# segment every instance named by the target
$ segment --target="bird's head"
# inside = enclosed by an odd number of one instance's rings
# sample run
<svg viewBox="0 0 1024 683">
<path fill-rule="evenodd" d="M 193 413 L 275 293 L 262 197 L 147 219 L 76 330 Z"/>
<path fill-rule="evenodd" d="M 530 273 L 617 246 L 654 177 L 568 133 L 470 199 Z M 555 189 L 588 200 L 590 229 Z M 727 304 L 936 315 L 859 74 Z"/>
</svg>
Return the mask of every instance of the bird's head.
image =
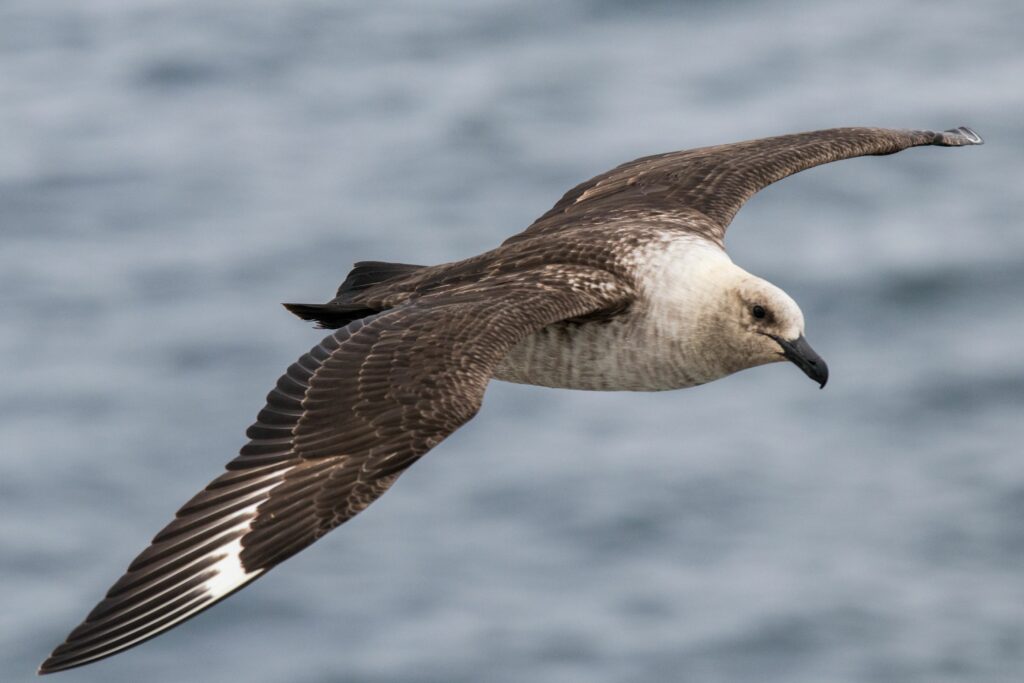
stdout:
<svg viewBox="0 0 1024 683">
<path fill-rule="evenodd" d="M 746 362 L 745 368 L 785 360 L 789 360 L 823 388 L 828 380 L 828 368 L 825 362 L 812 348 L 804 337 L 804 317 L 797 303 L 781 289 L 762 279 L 741 271 L 742 275 L 729 290 L 722 321 L 728 332 L 729 344 L 735 354 Z"/>
</svg>

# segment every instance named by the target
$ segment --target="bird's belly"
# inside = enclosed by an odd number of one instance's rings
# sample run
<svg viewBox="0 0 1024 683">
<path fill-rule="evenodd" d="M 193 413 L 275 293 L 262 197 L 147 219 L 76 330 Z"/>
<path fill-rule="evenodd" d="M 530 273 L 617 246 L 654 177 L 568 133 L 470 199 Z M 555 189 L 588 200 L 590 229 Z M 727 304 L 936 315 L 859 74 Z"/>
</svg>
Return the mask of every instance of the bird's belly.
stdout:
<svg viewBox="0 0 1024 683">
<path fill-rule="evenodd" d="M 618 319 L 606 322 L 561 323 L 544 328 L 513 347 L 496 369 L 493 378 L 518 383 L 572 389 L 616 391 L 658 391 L 692 386 L 715 379 L 693 369 L 678 348 L 632 321 Z"/>
</svg>

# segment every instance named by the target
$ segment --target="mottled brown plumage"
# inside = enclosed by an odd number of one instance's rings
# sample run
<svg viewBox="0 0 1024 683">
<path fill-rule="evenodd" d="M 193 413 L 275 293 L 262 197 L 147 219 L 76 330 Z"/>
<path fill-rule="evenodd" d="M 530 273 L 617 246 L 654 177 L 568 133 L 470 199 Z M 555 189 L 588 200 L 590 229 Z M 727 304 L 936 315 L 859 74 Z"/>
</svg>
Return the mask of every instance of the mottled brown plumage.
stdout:
<svg viewBox="0 0 1024 683">
<path fill-rule="evenodd" d="M 980 144 L 982 139 L 967 127 L 941 132 L 863 128 L 839 128 L 780 136 L 643 157 L 627 163 L 578 185 L 567 193 L 547 212 L 522 233 L 509 239 L 506 244 L 539 234 L 558 231 L 578 220 L 600 220 L 602 214 L 627 212 L 641 215 L 654 212 L 669 214 L 684 210 L 698 212 L 710 219 L 710 223 L 701 222 L 699 230 L 708 238 L 721 242 L 728 226 L 742 205 L 758 191 L 790 175 L 825 163 L 866 155 L 889 155 L 917 145 L 956 146 Z"/>
<path fill-rule="evenodd" d="M 493 250 L 462 261 L 430 267 L 372 262 L 358 263 L 330 303 L 287 305 L 298 315 L 337 330 L 290 367 L 267 397 L 268 402 L 246 434 L 250 440 L 221 476 L 185 504 L 83 622 L 39 669 L 44 674 L 101 659 L 153 637 L 219 601 L 364 509 L 391 486 L 399 474 L 474 415 L 492 376 L 553 386 L 648 389 L 688 386 L 771 359 L 713 358 L 699 348 L 680 347 L 677 374 L 666 373 L 659 342 L 682 324 L 713 333 L 722 323 L 715 318 L 679 322 L 657 293 L 662 278 L 691 277 L 689 270 L 666 270 L 679 255 L 698 254 L 694 261 L 709 277 L 730 266 L 720 249 L 727 226 L 744 202 L 760 189 L 795 172 L 830 161 L 869 154 L 889 154 L 916 145 L 959 146 L 982 142 L 969 128 L 941 133 L 847 127 L 644 157 L 577 185 L 530 227 Z M 600 344 L 628 344 L 644 348 L 600 368 L 609 351 Z M 758 296 L 762 290 L 741 277 L 736 296 Z M 767 322 L 744 318 L 737 324 L 756 331 Z M 787 339 L 777 338 L 787 353 L 806 353 Z M 777 324 L 803 328 L 797 312 Z M 824 371 L 802 355 L 807 374 Z M 735 309 L 746 317 L 746 299 L 739 298 Z M 650 318 L 650 330 L 634 324 Z"/>
</svg>

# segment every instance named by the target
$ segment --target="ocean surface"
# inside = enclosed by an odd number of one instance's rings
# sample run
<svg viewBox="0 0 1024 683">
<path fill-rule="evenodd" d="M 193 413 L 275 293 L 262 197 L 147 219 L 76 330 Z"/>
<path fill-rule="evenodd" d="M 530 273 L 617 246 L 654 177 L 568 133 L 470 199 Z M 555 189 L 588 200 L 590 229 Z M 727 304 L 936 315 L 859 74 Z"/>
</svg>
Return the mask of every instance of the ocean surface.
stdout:
<svg viewBox="0 0 1024 683">
<path fill-rule="evenodd" d="M 1017 0 L 816 2 L 404 1 L 5 0 L 0 12 L 0 680 L 25 681 L 186 499 L 222 471 L 279 374 L 323 334 L 284 312 L 278 302 L 327 300 L 354 260 L 436 263 L 474 255 L 524 228 L 572 185 L 623 161 L 657 152 L 844 124 L 943 129 L 966 123 L 986 138 L 985 147 L 927 148 L 822 166 L 770 187 L 740 212 L 727 238 L 734 261 L 785 288 L 804 307 L 810 340 L 833 369 L 824 392 L 788 364 L 749 370 L 702 388 L 658 394 L 588 393 L 493 384 L 480 415 L 419 463 L 371 509 L 224 603 L 137 649 L 59 676 L 61 681 L 306 683 L 1011 682 L 1024 680 L 1024 42 L 1024 6 Z"/>
</svg>

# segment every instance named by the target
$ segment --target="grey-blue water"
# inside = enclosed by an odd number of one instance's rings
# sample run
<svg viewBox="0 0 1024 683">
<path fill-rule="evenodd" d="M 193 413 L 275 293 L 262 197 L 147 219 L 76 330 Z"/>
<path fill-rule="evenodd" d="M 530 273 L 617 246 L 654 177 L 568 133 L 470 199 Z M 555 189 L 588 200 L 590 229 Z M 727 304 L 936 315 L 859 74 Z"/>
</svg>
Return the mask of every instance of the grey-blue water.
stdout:
<svg viewBox="0 0 1024 683">
<path fill-rule="evenodd" d="M 1024 680 L 1024 196 L 1021 192 L 1024 100 L 1024 6 L 1019 2 L 904 1 L 816 2 L 434 2 L 6 0 L 0 14 L 0 680 L 25 681 L 183 502 L 222 469 L 279 373 L 322 335 L 286 313 L 277 302 L 326 300 L 355 259 L 433 263 L 472 256 L 522 229 L 573 184 L 620 162 L 654 152 L 838 125 L 940 128 L 970 124 L 988 140 L 983 148 L 911 150 L 897 156 L 853 160 L 803 173 L 763 192 L 740 213 L 728 238 L 736 262 L 786 288 L 805 309 L 809 337 L 833 368 L 823 392 L 790 365 L 754 369 L 701 388 L 662 394 L 594 394 L 494 384 L 478 417 L 415 467 L 371 509 L 220 606 L 129 653 L 58 676 L 67 681 L 425 682 L 1004 682 Z"/>
</svg>

